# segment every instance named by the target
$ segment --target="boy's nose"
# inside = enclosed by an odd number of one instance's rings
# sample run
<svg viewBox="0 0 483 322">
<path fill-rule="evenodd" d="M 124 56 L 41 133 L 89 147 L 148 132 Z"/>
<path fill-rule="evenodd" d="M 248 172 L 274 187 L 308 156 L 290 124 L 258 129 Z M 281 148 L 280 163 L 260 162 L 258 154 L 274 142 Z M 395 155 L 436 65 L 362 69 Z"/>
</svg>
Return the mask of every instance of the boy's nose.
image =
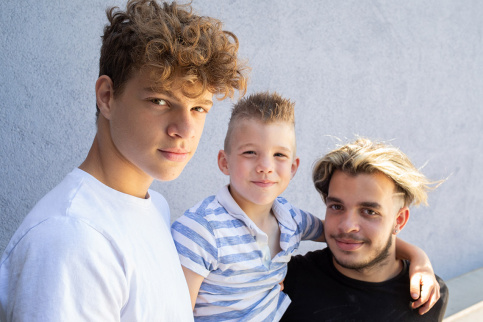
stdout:
<svg viewBox="0 0 483 322">
<path fill-rule="evenodd" d="M 191 115 L 187 109 L 176 111 L 177 115 L 173 119 L 167 130 L 169 136 L 183 138 L 187 139 L 193 137 L 195 134 L 195 124 L 193 120 Z"/>
<path fill-rule="evenodd" d="M 257 165 L 257 172 L 262 173 L 271 173 L 273 170 L 273 165 L 270 159 L 266 157 L 260 157 L 259 161 Z"/>
<path fill-rule="evenodd" d="M 339 226 L 339 229 L 344 233 L 356 232 L 360 230 L 360 229 L 357 212 L 355 211 L 348 210 L 344 215 L 339 218 L 341 218 Z"/>
</svg>

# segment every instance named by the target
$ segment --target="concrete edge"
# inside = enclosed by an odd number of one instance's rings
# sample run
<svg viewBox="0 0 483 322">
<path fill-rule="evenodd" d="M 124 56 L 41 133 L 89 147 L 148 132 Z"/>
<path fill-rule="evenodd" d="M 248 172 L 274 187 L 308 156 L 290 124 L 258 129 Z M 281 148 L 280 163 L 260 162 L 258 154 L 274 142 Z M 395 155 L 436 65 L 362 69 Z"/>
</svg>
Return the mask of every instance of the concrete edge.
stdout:
<svg viewBox="0 0 483 322">
<path fill-rule="evenodd" d="M 448 317 L 444 318 L 443 322 L 453 322 L 460 321 L 458 322 L 469 321 L 475 322 L 479 321 L 483 321 L 483 301 L 480 302 L 467 308 Z"/>
<path fill-rule="evenodd" d="M 449 300 L 445 315 L 445 322 L 466 320 L 470 321 L 483 321 L 483 267 L 469 272 L 447 281 L 445 281 L 449 290 Z M 476 319 L 474 318 L 481 315 L 481 319 Z"/>
</svg>

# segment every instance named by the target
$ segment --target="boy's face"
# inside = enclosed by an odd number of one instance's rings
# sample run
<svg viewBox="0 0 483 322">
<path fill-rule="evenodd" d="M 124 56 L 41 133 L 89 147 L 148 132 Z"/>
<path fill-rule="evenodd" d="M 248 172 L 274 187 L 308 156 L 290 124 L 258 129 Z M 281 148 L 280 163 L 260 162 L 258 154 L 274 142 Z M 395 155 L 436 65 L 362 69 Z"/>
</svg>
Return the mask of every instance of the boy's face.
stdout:
<svg viewBox="0 0 483 322">
<path fill-rule="evenodd" d="M 139 71 L 126 84 L 122 93 L 116 97 L 111 98 L 109 115 L 110 133 L 116 152 L 116 157 L 123 164 L 134 169 L 141 174 L 146 174 L 153 178 L 164 181 L 172 180 L 178 177 L 195 152 L 203 130 L 206 115 L 213 104 L 212 100 L 213 94 L 207 90 L 199 98 L 193 99 L 186 97 L 181 90 L 179 82 L 175 82 L 171 92 L 154 92 L 151 88 L 153 84 L 147 71 Z"/>
<path fill-rule="evenodd" d="M 324 227 L 327 243 L 334 256 L 336 267 L 342 272 L 353 269 L 360 270 L 375 267 L 387 260 L 395 260 L 394 248 L 391 243 L 396 236 L 392 235 L 395 227 L 401 230 L 407 220 L 403 213 L 407 208 L 403 206 L 402 198 L 395 195 L 395 183 L 379 171 L 373 174 L 358 174 L 353 176 L 341 171 L 336 170 L 332 176 L 326 200 L 327 207 Z"/>
<path fill-rule="evenodd" d="M 246 212 L 257 206 L 271 206 L 276 197 L 280 195 L 287 187 L 291 179 L 296 172 L 299 164 L 299 159 L 295 157 L 295 135 L 293 125 L 285 122 L 275 122 L 266 124 L 255 119 L 242 119 L 237 122 L 231 133 L 229 154 L 221 150 L 218 156 L 218 163 L 222 172 L 230 176 L 230 191 L 233 197 L 240 207 Z"/>
</svg>

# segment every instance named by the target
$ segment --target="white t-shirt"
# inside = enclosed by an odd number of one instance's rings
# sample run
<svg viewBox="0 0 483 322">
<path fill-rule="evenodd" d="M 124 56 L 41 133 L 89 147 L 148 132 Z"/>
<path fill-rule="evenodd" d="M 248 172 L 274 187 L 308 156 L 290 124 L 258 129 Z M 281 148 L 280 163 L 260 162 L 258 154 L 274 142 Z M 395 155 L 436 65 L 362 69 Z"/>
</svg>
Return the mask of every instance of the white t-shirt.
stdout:
<svg viewBox="0 0 483 322">
<path fill-rule="evenodd" d="M 80 169 L 74 169 L 62 182 L 42 199 L 27 216 L 10 241 L 0 261 L 0 321 L 193 321 L 192 312 L 188 290 L 169 228 L 169 208 L 164 197 L 150 189 L 148 199 L 141 199 L 112 189 Z"/>
</svg>

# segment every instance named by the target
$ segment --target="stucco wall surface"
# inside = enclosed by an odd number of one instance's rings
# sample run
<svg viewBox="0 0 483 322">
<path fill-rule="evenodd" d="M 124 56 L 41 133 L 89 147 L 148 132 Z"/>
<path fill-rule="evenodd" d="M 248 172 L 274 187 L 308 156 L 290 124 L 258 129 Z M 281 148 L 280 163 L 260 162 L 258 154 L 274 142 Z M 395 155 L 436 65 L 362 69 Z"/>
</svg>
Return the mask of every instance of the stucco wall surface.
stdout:
<svg viewBox="0 0 483 322">
<path fill-rule="evenodd" d="M 241 56 L 249 60 L 252 70 L 249 92 L 275 90 L 296 102 L 296 129 L 301 166 L 284 196 L 298 206 L 324 218 L 324 205 L 311 184 L 311 168 L 314 161 L 343 141 L 351 140 L 357 135 L 390 141 L 409 155 L 417 167 L 425 165 L 423 172 L 432 179 L 448 178 L 429 198 L 430 207 L 412 208 L 410 222 L 399 236 L 427 250 L 437 274 L 447 279 L 483 266 L 483 243 L 481 206 L 483 199 L 483 139 L 483 18 L 483 2 L 466 0 L 390 1 L 316 1 L 260 0 L 230 1 L 193 0 L 193 6 L 198 13 L 217 17 L 223 21 L 226 29 L 234 32 L 239 37 Z M 95 133 L 95 106 L 94 85 L 97 78 L 100 38 L 106 20 L 104 10 L 110 5 L 121 5 L 125 3 L 95 0 L 49 1 L 7 1 L 2 2 L 0 13 L 0 207 L 0 252 L 2 252 L 16 228 L 35 203 L 85 158 Z M 222 145 L 232 101 L 217 102 L 210 113 L 198 151 L 181 176 L 173 182 L 153 184 L 153 188 L 163 193 L 171 205 L 173 220 L 203 198 L 216 192 L 228 179 L 217 169 L 216 156 Z M 301 252 L 321 246 L 308 242 L 301 248 Z"/>
</svg>

